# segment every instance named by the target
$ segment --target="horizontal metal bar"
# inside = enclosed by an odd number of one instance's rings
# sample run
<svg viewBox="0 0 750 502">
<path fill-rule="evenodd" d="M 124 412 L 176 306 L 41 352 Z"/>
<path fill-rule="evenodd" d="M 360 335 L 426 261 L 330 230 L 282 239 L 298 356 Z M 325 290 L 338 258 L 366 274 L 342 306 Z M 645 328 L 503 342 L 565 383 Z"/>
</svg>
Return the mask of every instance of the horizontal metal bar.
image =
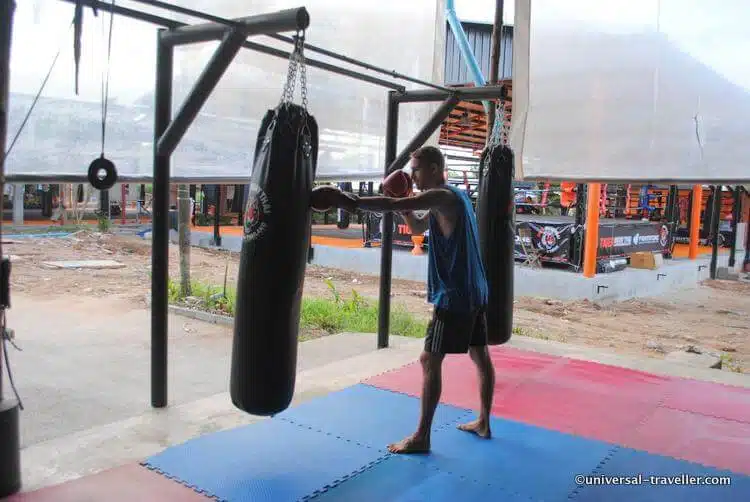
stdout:
<svg viewBox="0 0 750 502">
<path fill-rule="evenodd" d="M 310 18 L 307 10 L 302 7 L 240 18 L 231 20 L 235 29 L 245 29 L 248 36 L 263 34 L 271 34 L 280 32 L 304 30 L 309 26 Z M 232 27 L 224 23 L 211 22 L 202 24 L 190 25 L 174 29 L 164 35 L 163 40 L 166 44 L 177 45 L 204 42 L 219 39 L 225 36 Z"/>
<path fill-rule="evenodd" d="M 175 29 L 190 26 L 185 23 L 117 6 L 113 8 L 111 4 L 95 0 L 81 0 L 86 6 L 95 7 L 110 12 L 171 29 Z M 325 62 L 320 61 L 306 57 L 305 62 L 306 66 L 315 67 L 333 73 L 352 78 L 397 91 L 401 93 L 405 92 L 405 87 L 399 84 Z M 245 41 L 242 47 L 262 53 L 288 59 L 292 53 L 258 43 Z M 77 0 L 60 0 L 69 3 L 75 3 Z"/>
<path fill-rule="evenodd" d="M 18 174 L 10 174 L 5 176 L 6 184 L 37 184 L 88 183 L 87 174 L 26 174 L 20 173 Z M 241 185 L 249 183 L 250 173 L 246 176 L 219 176 L 215 175 L 195 176 L 170 176 L 170 184 L 210 184 Z M 380 169 L 376 171 L 345 174 L 317 174 L 314 182 L 346 182 L 367 181 L 380 182 L 383 178 L 383 173 Z M 118 183 L 153 183 L 153 175 L 118 175 Z"/>
<path fill-rule="evenodd" d="M 157 154 L 163 156 L 170 156 L 185 134 L 240 49 L 247 36 L 245 28 L 234 28 L 229 32 L 216 50 L 192 88 L 179 111 L 159 140 L 157 147 Z"/>
<path fill-rule="evenodd" d="M 390 173 L 395 170 L 403 168 L 408 162 L 412 152 L 422 146 L 429 137 L 437 130 L 459 101 L 458 97 L 454 96 L 450 96 L 434 113 L 427 122 L 415 135 L 412 139 L 396 158 L 387 168 L 386 172 Z"/>
<path fill-rule="evenodd" d="M 359 72 L 316 60 L 305 58 L 305 66 L 314 67 L 334 73 L 377 85 L 400 92 L 405 92 L 405 87 L 399 84 L 391 82 Z M 243 45 L 243 47 L 254 50 L 261 53 L 272 55 L 287 59 L 290 57 L 291 53 L 283 50 L 253 42 L 246 41 Z"/>
<path fill-rule="evenodd" d="M 458 96 L 461 101 L 480 101 L 498 99 L 508 99 L 507 87 L 503 85 L 489 85 L 480 87 L 463 87 L 450 89 L 450 92 L 435 90 L 420 90 L 406 91 L 394 97 L 400 103 L 430 102 L 446 100 L 452 94 Z"/>
<path fill-rule="evenodd" d="M 447 92 L 451 92 L 450 88 L 408 76 L 392 70 L 387 70 L 368 63 L 321 48 L 315 46 L 304 42 L 304 49 L 314 52 L 358 66 L 362 67 L 366 69 L 388 75 L 396 78 Z M 268 34 L 269 37 L 285 42 L 294 44 L 295 40 L 293 38 L 277 34 Z"/>
<path fill-rule="evenodd" d="M 111 3 L 106 3 L 96 0 L 81 0 L 86 6 L 95 7 L 110 12 L 171 29 L 181 28 L 191 26 L 185 23 L 117 6 L 112 7 Z M 306 66 L 315 67 L 333 73 L 352 78 L 397 91 L 401 93 L 405 92 L 405 87 L 399 84 L 325 62 L 305 57 Z M 258 43 L 246 41 L 242 47 L 262 53 L 288 59 L 292 53 Z M 77 0 L 60 0 L 74 4 Z"/>
<path fill-rule="evenodd" d="M 159 26 L 172 29 L 186 24 L 173 20 L 132 9 L 115 5 L 113 6 L 111 2 L 104 2 L 96 0 L 61 0 L 61 1 L 73 4 L 80 2 L 83 6 L 99 9 L 108 12 L 153 24 Z"/>
</svg>

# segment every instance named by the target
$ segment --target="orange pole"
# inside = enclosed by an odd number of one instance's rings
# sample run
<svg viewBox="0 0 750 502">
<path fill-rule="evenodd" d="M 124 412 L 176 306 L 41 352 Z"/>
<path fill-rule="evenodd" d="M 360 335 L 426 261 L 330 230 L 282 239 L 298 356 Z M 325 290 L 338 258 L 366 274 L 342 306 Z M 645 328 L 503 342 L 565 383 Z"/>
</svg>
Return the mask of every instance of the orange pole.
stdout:
<svg viewBox="0 0 750 502">
<path fill-rule="evenodd" d="M 700 232 L 700 220 L 702 200 L 702 185 L 694 185 L 692 192 L 692 202 L 689 235 L 689 260 L 696 260 L 698 256 L 698 248 Z"/>
<path fill-rule="evenodd" d="M 583 269 L 584 277 L 593 278 L 596 273 L 597 256 L 599 235 L 599 208 L 601 193 L 601 185 L 598 183 L 589 183 L 587 191 L 585 234 L 584 260 Z"/>
</svg>

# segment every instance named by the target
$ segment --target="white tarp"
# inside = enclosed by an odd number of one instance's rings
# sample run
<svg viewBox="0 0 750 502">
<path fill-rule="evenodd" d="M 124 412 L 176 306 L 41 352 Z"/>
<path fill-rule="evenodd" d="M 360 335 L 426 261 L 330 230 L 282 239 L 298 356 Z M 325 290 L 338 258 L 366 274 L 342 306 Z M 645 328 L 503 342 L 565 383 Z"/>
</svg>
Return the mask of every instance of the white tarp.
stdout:
<svg viewBox="0 0 750 502">
<path fill-rule="evenodd" d="M 711 3 L 701 0 L 517 0 L 515 14 L 513 125 L 511 140 L 517 155 L 517 174 L 526 178 L 579 181 L 617 181 L 740 182 L 750 180 L 750 29 L 750 3 L 746 0 L 723 0 Z"/>
<path fill-rule="evenodd" d="M 84 174 L 90 162 L 101 152 L 101 89 L 110 14 L 94 17 L 90 8 L 85 9 L 79 97 L 74 94 L 73 33 L 70 26 L 74 5 L 56 0 L 18 1 L 14 23 L 9 124 L 11 140 L 20 125 L 57 51 L 62 48 L 55 70 L 5 165 L 7 174 Z M 435 0 L 384 0 L 376 3 L 345 0 L 181 0 L 173 3 L 227 18 L 247 16 L 305 5 L 311 18 L 306 41 L 317 46 L 428 81 L 442 81 L 445 17 Z M 171 173 L 175 176 L 249 176 L 258 127 L 265 112 L 279 103 L 289 61 L 249 50 L 241 50 L 174 153 Z M 121 174 L 134 176 L 152 174 L 156 26 L 115 15 L 114 22 L 105 154 L 115 162 Z M 320 128 L 319 174 L 381 173 L 384 167 L 384 141 L 388 89 L 307 67 L 309 108 Z M 213 42 L 176 48 L 174 62 L 174 114 L 178 109 L 219 43 Z M 437 104 L 409 104 L 400 106 L 399 135 L 401 148 L 423 124 Z M 116 5 L 143 10 L 183 22 L 198 23 L 202 21 L 124 0 Z M 386 76 L 364 70 L 309 51 L 306 56 L 389 80 Z M 291 45 L 260 35 L 251 41 L 291 51 Z M 397 80 L 409 90 L 418 86 Z M 299 85 L 294 101 L 300 101 Z"/>
</svg>

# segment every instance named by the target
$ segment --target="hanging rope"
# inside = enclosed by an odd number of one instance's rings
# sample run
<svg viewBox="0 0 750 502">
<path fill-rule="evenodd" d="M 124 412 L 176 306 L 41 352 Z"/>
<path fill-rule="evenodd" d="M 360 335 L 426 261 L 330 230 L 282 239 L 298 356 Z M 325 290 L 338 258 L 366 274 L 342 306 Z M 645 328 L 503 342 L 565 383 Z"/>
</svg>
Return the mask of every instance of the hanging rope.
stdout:
<svg viewBox="0 0 750 502">
<path fill-rule="evenodd" d="M 62 50 L 62 44 L 56 54 L 43 81 L 32 102 L 32 103 L 8 148 L 4 155 L 4 159 L 7 159 L 20 135 L 24 129 L 41 95 L 45 88 Z M 71 27 L 74 27 L 75 20 L 71 23 Z"/>
<path fill-rule="evenodd" d="M 108 109 L 108 103 L 110 72 L 111 52 L 114 14 L 115 0 L 112 0 L 111 4 L 109 29 L 108 38 L 106 60 L 106 70 L 103 74 L 102 79 L 102 102 L 101 145 L 101 155 L 104 156 L 105 141 L 106 133 L 106 121 Z"/>
</svg>

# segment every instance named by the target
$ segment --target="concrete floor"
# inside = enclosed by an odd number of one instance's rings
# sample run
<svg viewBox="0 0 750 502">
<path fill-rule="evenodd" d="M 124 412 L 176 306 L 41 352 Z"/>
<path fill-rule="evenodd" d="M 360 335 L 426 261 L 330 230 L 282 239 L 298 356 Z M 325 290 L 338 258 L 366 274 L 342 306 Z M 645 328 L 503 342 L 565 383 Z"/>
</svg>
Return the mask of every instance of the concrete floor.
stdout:
<svg viewBox="0 0 750 502">
<path fill-rule="evenodd" d="M 233 408 L 228 393 L 232 329 L 170 314 L 169 375 L 169 407 L 157 411 L 150 407 L 149 310 L 138 308 L 123 309 L 121 304 L 109 299 L 77 300 L 53 299 L 41 302 L 16 294 L 8 318 L 8 326 L 16 330 L 17 342 L 24 352 L 10 352 L 13 373 L 25 408 L 22 414 L 22 463 L 24 492 L 138 460 L 199 435 L 261 420 Z M 377 350 L 375 335 L 343 334 L 301 343 L 300 348 L 295 404 L 346 387 L 376 374 L 394 369 L 415 360 L 421 350 L 422 340 L 393 337 L 390 349 Z M 613 355 L 601 351 L 530 338 L 514 337 L 508 345 L 524 349 L 644 370 L 750 387 L 749 376 L 697 368 L 655 360 Z M 6 381 L 5 396 L 12 394 Z"/>
</svg>

